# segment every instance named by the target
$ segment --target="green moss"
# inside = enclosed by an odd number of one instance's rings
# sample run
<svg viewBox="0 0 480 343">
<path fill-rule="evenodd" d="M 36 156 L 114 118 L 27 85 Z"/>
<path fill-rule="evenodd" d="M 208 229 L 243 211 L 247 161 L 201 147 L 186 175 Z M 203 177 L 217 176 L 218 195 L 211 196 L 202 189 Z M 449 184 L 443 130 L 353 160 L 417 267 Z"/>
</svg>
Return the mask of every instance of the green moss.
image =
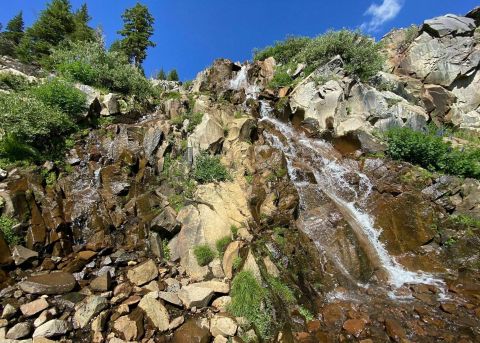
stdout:
<svg viewBox="0 0 480 343">
<path fill-rule="evenodd" d="M 162 240 L 162 244 L 163 258 L 168 261 L 171 257 L 171 253 L 170 248 L 168 245 L 168 240 L 164 239 Z"/>
<path fill-rule="evenodd" d="M 236 275 L 232 282 L 232 286 L 230 294 L 232 298 L 231 302 L 228 307 L 228 311 L 234 316 L 246 318 L 255 329 L 260 337 L 265 339 L 271 336 L 274 322 L 272 321 L 274 320 L 271 308 L 271 302 L 268 293 L 265 288 L 261 286 L 250 271 L 242 271 Z"/>
<path fill-rule="evenodd" d="M 0 229 L 2 232 L 5 238 L 6 242 L 10 245 L 15 245 L 19 244 L 21 240 L 19 236 L 14 231 L 13 227 L 19 223 L 14 219 L 6 216 L 0 216 Z"/>
<path fill-rule="evenodd" d="M 200 266 L 205 266 L 209 264 L 215 258 L 215 254 L 213 250 L 211 249 L 209 245 L 205 244 L 194 247 L 194 254 L 196 258 L 197 262 Z"/>
<path fill-rule="evenodd" d="M 267 280 L 273 292 L 285 302 L 285 303 L 289 304 L 293 304 L 297 301 L 292 291 L 289 287 L 282 283 L 280 279 L 275 277 L 271 277 L 267 279 Z"/>
<path fill-rule="evenodd" d="M 480 220 L 471 216 L 464 214 L 460 214 L 458 215 L 454 215 L 449 218 L 455 223 L 465 226 L 465 227 L 476 228 L 480 229 Z"/>
<path fill-rule="evenodd" d="M 232 241 L 231 238 L 232 237 L 226 236 L 222 238 L 221 238 L 216 241 L 216 247 L 218 252 L 220 256 L 224 256 L 223 255 L 227 247 L 230 243 Z"/>
<path fill-rule="evenodd" d="M 306 308 L 302 306 L 301 305 L 298 309 L 299 313 L 304 317 L 307 322 L 310 321 L 312 321 L 314 318 L 313 314 Z"/>
</svg>

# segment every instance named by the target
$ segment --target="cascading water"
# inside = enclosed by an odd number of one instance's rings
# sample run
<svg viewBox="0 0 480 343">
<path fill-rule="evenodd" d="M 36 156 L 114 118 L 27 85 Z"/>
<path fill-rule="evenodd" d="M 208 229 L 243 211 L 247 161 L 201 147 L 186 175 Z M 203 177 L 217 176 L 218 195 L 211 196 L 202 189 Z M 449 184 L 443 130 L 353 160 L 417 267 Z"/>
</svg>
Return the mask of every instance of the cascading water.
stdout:
<svg viewBox="0 0 480 343">
<path fill-rule="evenodd" d="M 249 84 L 248 79 L 248 65 L 243 65 L 234 78 L 230 82 L 230 89 L 237 90 L 244 89 L 247 99 L 252 98 L 254 99 L 257 98 L 260 91 L 260 89 L 258 86 Z"/>
<path fill-rule="evenodd" d="M 350 225 L 363 249 L 367 254 L 375 267 L 381 270 L 382 276 L 392 287 L 397 288 L 405 284 L 433 284 L 439 286 L 443 285 L 442 281 L 426 273 L 408 271 L 403 267 L 389 254 L 384 245 L 380 240 L 381 231 L 375 228 L 373 218 L 362 208 L 366 203 L 371 192 L 372 184 L 367 176 L 355 169 L 355 161 L 334 157 L 338 155 L 332 145 L 322 140 L 309 138 L 292 127 L 271 116 L 271 109 L 268 103 L 261 101 L 261 120 L 268 123 L 272 126 L 272 130 L 266 130 L 264 134 L 269 143 L 283 152 L 287 160 L 288 172 L 300 195 L 301 207 L 305 210 L 308 206 L 304 200 L 304 192 L 307 187 L 312 187 L 311 183 L 305 181 L 298 176 L 304 174 L 307 165 L 315 179 L 317 191 L 326 194 L 335 205 Z M 347 268 L 328 250 L 328 233 L 323 236 L 327 238 L 322 244 L 323 251 L 337 267 L 343 275 L 349 277 Z M 304 231 L 313 230 L 322 223 L 322 218 L 313 217 L 304 222 Z M 346 178 L 354 174 L 358 181 L 354 187 Z"/>
</svg>

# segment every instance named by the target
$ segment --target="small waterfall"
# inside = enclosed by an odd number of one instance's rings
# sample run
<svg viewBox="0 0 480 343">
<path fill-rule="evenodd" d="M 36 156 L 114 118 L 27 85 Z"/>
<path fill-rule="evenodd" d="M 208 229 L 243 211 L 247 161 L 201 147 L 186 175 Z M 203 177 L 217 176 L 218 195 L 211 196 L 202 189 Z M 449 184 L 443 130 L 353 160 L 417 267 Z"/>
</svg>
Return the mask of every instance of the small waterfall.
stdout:
<svg viewBox="0 0 480 343">
<path fill-rule="evenodd" d="M 248 71 L 249 65 L 243 65 L 234 78 L 230 82 L 230 89 L 235 90 L 240 90 L 244 88 L 247 99 L 251 98 L 256 99 L 260 91 L 260 87 L 253 85 L 249 84 L 248 79 Z"/>
<path fill-rule="evenodd" d="M 298 177 L 305 171 L 296 166 L 309 166 L 311 172 L 315 178 L 317 191 L 321 192 L 331 199 L 350 226 L 354 232 L 360 245 L 369 257 L 374 267 L 381 271 L 381 275 L 393 288 L 398 288 L 405 284 L 431 284 L 442 286 L 444 282 L 427 273 L 409 271 L 402 267 L 388 252 L 384 245 L 380 240 L 381 231 L 375 228 L 373 219 L 361 206 L 366 205 L 373 186 L 368 177 L 359 171 L 355 161 L 334 157 L 338 155 L 330 144 L 324 141 L 307 137 L 290 126 L 271 116 L 271 109 L 268 103 L 261 101 L 261 121 L 267 122 L 273 126 L 273 132 L 267 130 L 263 133 L 269 143 L 283 152 L 287 160 L 288 172 L 300 195 L 301 207 L 305 210 L 308 206 L 303 199 L 306 187 L 312 187 L 311 184 Z M 347 268 L 343 266 L 340 260 L 329 251 L 328 234 L 327 239 L 322 244 L 323 252 L 337 267 L 344 276 L 349 277 Z M 305 223 L 304 231 L 313 230 L 321 225 L 322 218 L 313 218 Z M 358 180 L 358 185 L 352 185 L 347 179 L 347 175 L 354 175 Z M 280 132 L 279 136 L 275 131 Z"/>
</svg>

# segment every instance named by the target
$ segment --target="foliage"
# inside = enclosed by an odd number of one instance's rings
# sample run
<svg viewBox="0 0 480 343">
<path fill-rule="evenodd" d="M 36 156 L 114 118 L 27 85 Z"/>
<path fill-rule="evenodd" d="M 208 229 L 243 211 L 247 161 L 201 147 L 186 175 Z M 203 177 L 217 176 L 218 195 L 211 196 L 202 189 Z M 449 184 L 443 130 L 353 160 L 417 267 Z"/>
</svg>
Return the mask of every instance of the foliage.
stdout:
<svg viewBox="0 0 480 343">
<path fill-rule="evenodd" d="M 232 267 L 234 271 L 240 270 L 239 269 L 240 267 L 243 261 L 243 260 L 240 256 L 236 256 L 238 257 L 235 257 L 232 263 Z"/>
<path fill-rule="evenodd" d="M 235 240 L 238 235 L 239 228 L 235 225 L 231 225 L 230 230 L 232 234 L 232 236 Z"/>
<path fill-rule="evenodd" d="M 171 253 L 170 248 L 168 244 L 169 243 L 168 240 L 164 239 L 162 240 L 162 244 L 163 258 L 168 261 L 171 257 Z"/>
<path fill-rule="evenodd" d="M 185 206 L 187 199 L 192 198 L 196 186 L 195 183 L 187 172 L 185 165 L 181 159 L 180 154 L 176 159 L 172 158 L 171 154 L 167 154 L 164 160 L 164 164 L 162 174 L 167 181 L 168 185 L 173 189 L 173 193 L 167 198 L 170 204 L 177 212 Z"/>
<path fill-rule="evenodd" d="M 70 38 L 74 41 L 91 41 L 95 39 L 95 32 L 92 28 L 88 26 L 88 22 L 92 19 L 91 18 L 88 12 L 87 3 L 83 3 L 79 10 L 75 12 L 73 18 L 75 26 L 75 29 Z"/>
<path fill-rule="evenodd" d="M 156 78 L 156 79 L 161 80 L 166 80 L 166 76 L 167 77 L 165 72 L 163 68 L 157 73 Z"/>
<path fill-rule="evenodd" d="M 380 51 L 380 45 L 376 43 L 372 38 L 356 31 L 351 31 L 345 29 L 337 31 L 329 31 L 312 39 L 308 38 L 288 38 L 283 42 L 278 42 L 273 46 L 268 47 L 263 50 L 255 52 L 255 60 L 262 60 L 271 56 L 284 65 L 278 72 L 282 74 L 278 77 L 284 85 L 288 79 L 285 74 L 288 70 L 293 68 L 299 63 L 306 64 L 306 73 L 311 72 L 327 62 L 335 56 L 340 55 L 345 64 L 345 70 L 351 74 L 359 77 L 360 79 L 365 80 L 377 73 L 383 66 L 384 58 Z"/>
<path fill-rule="evenodd" d="M 203 118 L 203 113 L 199 112 L 191 113 L 192 112 L 188 112 L 186 118 L 184 118 L 189 120 L 189 122 L 187 127 L 187 131 L 189 132 L 193 132 L 193 131 L 201 122 Z"/>
<path fill-rule="evenodd" d="M 55 78 L 44 83 L 35 88 L 33 88 L 31 92 L 33 95 L 44 103 L 53 107 L 58 107 L 59 109 L 73 117 L 84 111 L 86 107 L 86 95 L 69 83 L 59 79 Z"/>
<path fill-rule="evenodd" d="M 41 59 L 48 55 L 51 48 L 56 46 L 71 35 L 75 30 L 75 26 L 74 17 L 71 11 L 71 6 L 69 0 L 52 0 L 41 13 L 37 21 L 27 30 L 20 43 L 18 50 L 18 54 L 23 60 L 28 62 Z"/>
<path fill-rule="evenodd" d="M 29 81 L 23 76 L 14 74 L 12 73 L 0 73 L 0 89 L 6 90 L 21 91 L 28 89 L 30 85 Z"/>
<path fill-rule="evenodd" d="M 231 302 L 228 306 L 228 310 L 232 315 L 245 318 L 251 323 L 262 338 L 266 338 L 270 336 L 273 322 L 273 320 L 270 308 L 271 308 L 269 296 L 265 288 L 261 286 L 250 271 L 242 271 L 237 274 L 233 280 L 230 294 L 232 298 Z"/>
<path fill-rule="evenodd" d="M 292 291 L 289 287 L 282 283 L 280 279 L 278 278 L 273 277 L 269 277 L 267 281 L 271 287 L 274 293 L 278 295 L 285 303 L 289 304 L 293 304 L 297 301 Z"/>
<path fill-rule="evenodd" d="M 53 50 L 51 57 L 50 56 L 52 66 L 63 76 L 68 79 L 81 82 L 88 85 L 100 87 L 105 87 L 112 91 L 133 95 L 142 100 L 152 95 L 152 87 L 149 81 L 145 77 L 140 69 L 133 66 L 129 63 L 127 57 L 120 52 L 114 51 L 107 51 L 102 40 L 98 37 L 93 41 L 87 42 L 83 41 L 75 42 L 68 42 Z"/>
<path fill-rule="evenodd" d="M 404 38 L 400 45 L 399 46 L 400 50 L 404 50 L 408 48 L 411 44 L 417 37 L 419 33 L 419 29 L 416 25 L 412 24 L 412 25 L 405 29 L 404 30 Z"/>
<path fill-rule="evenodd" d="M 8 55 L 14 57 L 16 56 L 16 50 L 24 34 L 24 27 L 23 14 L 24 13 L 20 12 L 10 20 L 7 24 L 5 32 L 0 33 L 0 55 Z"/>
<path fill-rule="evenodd" d="M 468 147 L 461 150 L 452 147 L 450 143 L 444 142 L 441 135 L 436 133 L 431 130 L 425 133 L 412 130 L 408 128 L 395 128 L 388 131 L 386 135 L 388 146 L 386 153 L 392 158 L 407 161 L 421 166 L 432 171 L 441 171 L 449 174 L 480 179 L 480 149 L 472 148 Z"/>
<path fill-rule="evenodd" d="M 194 177 L 198 182 L 203 183 L 207 183 L 215 181 L 224 181 L 230 179 L 230 176 L 225 166 L 222 165 L 220 161 L 220 157 L 216 156 L 211 156 L 205 153 L 201 153 L 197 158 L 195 162 L 194 173 Z"/>
<path fill-rule="evenodd" d="M 0 230 L 2 231 L 6 241 L 9 245 L 16 245 L 20 243 L 20 238 L 15 232 L 13 228 L 14 226 L 18 224 L 16 220 L 12 218 L 5 216 L 0 216 Z"/>
<path fill-rule="evenodd" d="M 256 49 L 254 52 L 254 61 L 264 60 L 269 57 L 274 57 L 277 63 L 285 64 L 289 63 L 293 59 L 295 58 L 299 51 L 303 50 L 309 42 L 310 38 L 302 37 L 289 36 L 283 41 L 277 41 L 273 46 L 269 46 L 261 50 Z"/>
<path fill-rule="evenodd" d="M 226 236 L 222 238 L 221 238 L 216 241 L 216 248 L 220 256 L 224 256 L 223 255 L 227 247 L 230 243 L 232 241 L 231 238 L 232 237 Z"/>
<path fill-rule="evenodd" d="M 306 308 L 302 306 L 301 305 L 298 309 L 299 313 L 304 317 L 307 322 L 310 321 L 312 321 L 314 318 L 313 314 Z"/>
<path fill-rule="evenodd" d="M 205 266 L 209 264 L 215 258 L 215 254 L 213 250 L 211 249 L 209 245 L 205 244 L 203 245 L 199 245 L 194 247 L 194 254 L 196 258 L 197 262 L 200 266 Z"/>
<path fill-rule="evenodd" d="M 153 29 L 154 19 L 147 7 L 139 3 L 137 3 L 134 7 L 126 10 L 122 16 L 124 23 L 124 28 L 117 32 L 124 37 L 121 44 L 121 48 L 132 63 L 133 62 L 138 67 L 145 60 L 148 47 L 154 47 L 155 43 L 149 40 L 153 34 L 154 28 Z"/>
<path fill-rule="evenodd" d="M 279 68 L 275 73 L 273 78 L 272 79 L 269 83 L 269 87 L 272 88 L 280 88 L 290 86 L 294 81 L 292 77 L 288 74 L 289 73 L 283 69 L 285 68 Z"/>
<path fill-rule="evenodd" d="M 178 73 L 176 69 L 172 69 L 168 74 L 167 76 L 167 80 L 170 81 L 179 81 L 179 78 Z"/>
<path fill-rule="evenodd" d="M 458 214 L 460 215 L 455 215 L 451 216 L 451 218 L 454 222 L 464 226 L 467 227 L 477 228 L 480 229 L 480 220 L 474 217 L 464 214 Z"/>
</svg>

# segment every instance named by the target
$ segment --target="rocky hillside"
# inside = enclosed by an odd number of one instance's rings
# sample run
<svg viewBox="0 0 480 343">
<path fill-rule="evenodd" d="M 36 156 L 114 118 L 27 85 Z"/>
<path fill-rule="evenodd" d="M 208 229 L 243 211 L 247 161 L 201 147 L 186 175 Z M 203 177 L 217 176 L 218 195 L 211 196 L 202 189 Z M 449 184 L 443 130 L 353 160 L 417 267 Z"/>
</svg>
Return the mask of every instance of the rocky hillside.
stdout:
<svg viewBox="0 0 480 343">
<path fill-rule="evenodd" d="M 474 178 L 449 175 L 438 171 L 392 158 L 392 142 L 388 140 L 389 129 L 401 127 L 424 133 L 434 126 L 450 132 L 437 140 L 448 145 L 447 154 L 477 151 L 480 128 L 480 8 L 462 16 L 449 15 L 424 21 L 422 26 L 390 32 L 380 44 L 386 59 L 384 69 L 366 80 L 353 74 L 345 57 L 336 56 L 311 71 L 308 64 L 298 62 L 290 70 L 272 56 L 242 65 L 221 58 L 189 84 L 156 80 L 151 81 L 162 95 L 138 106 L 134 95 L 127 96 L 76 83 L 89 105 L 81 119 L 93 124 L 78 131 L 62 163 L 50 160 L 41 165 L 10 165 L 0 170 L 0 340 L 6 342 L 217 342 L 476 342 L 480 341 L 480 182 Z M 0 72 L 42 82 L 45 72 L 8 58 L 0 59 Z M 478 159 L 459 169 L 459 176 L 475 175 Z M 272 84 L 280 71 L 288 74 L 289 83 L 279 87 Z"/>
</svg>

